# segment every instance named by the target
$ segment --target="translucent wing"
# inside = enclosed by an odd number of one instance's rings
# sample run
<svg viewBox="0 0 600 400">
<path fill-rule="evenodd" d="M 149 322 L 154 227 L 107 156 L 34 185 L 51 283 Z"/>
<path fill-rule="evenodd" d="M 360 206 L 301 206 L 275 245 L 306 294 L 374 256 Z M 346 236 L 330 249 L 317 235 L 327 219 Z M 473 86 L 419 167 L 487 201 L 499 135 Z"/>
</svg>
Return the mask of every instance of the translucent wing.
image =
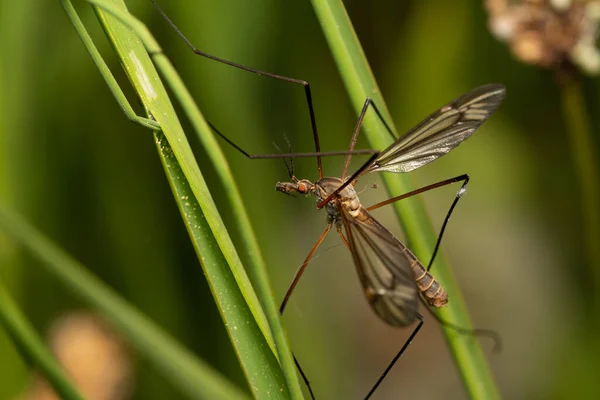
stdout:
<svg viewBox="0 0 600 400">
<path fill-rule="evenodd" d="M 497 84 L 488 84 L 477 88 L 453 101 L 432 114 L 382 152 L 364 172 L 384 171 L 399 172 L 409 172 L 431 162 L 447 153 L 473 134 L 476 129 L 495 111 L 505 96 L 505 89 L 503 85 Z"/>
<path fill-rule="evenodd" d="M 418 302 L 418 294 L 413 271 L 411 265 L 419 262 L 411 252 L 384 227 L 371 216 L 366 209 L 362 208 L 357 218 L 350 215 L 343 208 L 341 212 L 355 264 L 368 301 L 374 310 L 384 321 L 393 326 L 406 326 L 413 322 L 416 317 Z"/>
</svg>

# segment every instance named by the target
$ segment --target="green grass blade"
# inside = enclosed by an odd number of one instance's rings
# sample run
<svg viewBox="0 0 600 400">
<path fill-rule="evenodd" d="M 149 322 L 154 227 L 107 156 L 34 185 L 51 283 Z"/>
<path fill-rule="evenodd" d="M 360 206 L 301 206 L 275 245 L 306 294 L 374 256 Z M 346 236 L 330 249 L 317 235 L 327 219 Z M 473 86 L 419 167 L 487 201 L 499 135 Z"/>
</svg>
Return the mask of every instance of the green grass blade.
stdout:
<svg viewBox="0 0 600 400">
<path fill-rule="evenodd" d="M 106 83 L 109 87 L 115 98 L 127 117 L 132 121 L 153 130 L 157 130 L 161 127 L 154 121 L 137 116 L 134 111 L 113 75 L 95 46 L 83 23 L 77 14 L 70 0 L 60 0 L 65 10 L 82 41 L 88 50 L 99 71 L 104 78 Z"/>
<path fill-rule="evenodd" d="M 28 224 L 18 215 L 0 204 L 0 228 L 15 241 L 21 243 L 49 269 L 47 270 L 60 280 L 80 298 L 97 309 L 109 319 L 129 341 L 134 346 L 183 392 L 192 398 L 201 399 L 243 399 L 248 397 L 240 390 L 205 363 L 194 356 L 165 333 L 111 289 L 41 234 Z"/>
<path fill-rule="evenodd" d="M 175 196 L 188 227 L 196 225 L 196 221 L 207 221 L 218 245 L 207 245 L 209 238 L 196 235 L 190 230 L 193 242 L 200 257 L 212 290 L 244 371 L 255 396 L 288 397 L 277 359 L 273 357 L 274 349 L 273 340 L 260 304 L 254 293 L 237 254 L 221 220 L 169 101 L 149 58 L 139 40 L 132 31 L 117 20 L 128 21 L 150 41 L 149 47 L 154 54 L 162 52 L 145 27 L 126 13 L 122 4 L 118 7 L 109 2 L 94 1 L 93 3 L 109 12 L 97 10 L 99 17 L 144 105 L 160 124 L 183 173 L 187 182 L 200 206 L 190 209 L 185 206 L 194 201 L 184 201 L 180 195 Z M 211 281 L 219 277 L 221 283 L 232 282 L 231 275 L 223 276 L 224 270 L 215 264 L 204 259 L 202 249 L 219 247 L 229 266 L 239 288 L 228 285 L 227 290 Z M 165 57 L 160 55 L 156 64 L 163 68 L 171 65 Z M 257 321 L 260 331 L 251 323 L 245 323 L 253 317 Z M 200 229 L 196 234 L 207 235 L 210 231 Z M 253 315 L 246 315 L 245 310 L 248 306 Z M 236 297 L 236 291 L 241 291 L 243 297 Z M 211 134 L 207 126 L 204 133 Z M 294 374 L 293 363 L 289 369 Z M 262 331 L 262 338 L 256 333 Z M 167 170 L 168 175 L 172 172 Z"/>
<path fill-rule="evenodd" d="M 274 295 L 267 276 L 266 267 L 262 256 L 248 216 L 242 201 L 240 193 L 235 182 L 227 161 L 189 92 L 170 63 L 161 66 L 161 71 L 165 76 L 175 94 L 179 99 L 198 136 L 222 181 L 231 211 L 234 216 L 252 266 L 251 270 L 259 297 L 265 310 L 266 317 L 273 335 L 277 355 L 285 375 L 286 381 L 293 398 L 300 399 L 302 396 L 291 351 L 286 338 L 279 316 L 278 308 L 274 300 Z"/>
<path fill-rule="evenodd" d="M 373 98 L 387 122 L 391 124 L 391 118 L 351 23 L 343 5 L 340 0 L 311 0 L 345 84 L 355 110 L 360 110 L 367 97 Z M 444 333 L 469 395 L 473 398 L 482 399 L 499 398 L 498 391 L 480 346 L 476 338 L 459 334 L 450 329 L 444 328 Z M 393 204 L 408 237 L 411 248 L 420 259 L 427 259 L 431 256 L 437 235 L 433 231 L 421 201 L 416 196 Z M 439 312 L 440 316 L 444 319 L 465 328 L 472 327 L 466 307 L 448 264 L 440 253 L 433 268 L 435 276 L 449 294 L 449 306 Z M 390 139 L 384 126 L 371 111 L 364 120 L 363 127 L 372 148 L 382 149 L 390 145 Z M 383 173 L 382 177 L 390 194 L 396 196 L 414 189 L 408 176 Z"/>
<path fill-rule="evenodd" d="M 168 59 L 160 52 L 160 48 L 153 48 L 155 42 L 145 27 L 141 29 L 141 23 L 128 16 L 120 15 L 119 17 L 131 27 L 151 51 L 165 79 L 180 102 L 213 164 L 215 169 L 223 184 L 229 203 L 230 209 L 234 216 L 252 266 L 251 270 L 259 297 L 265 309 L 266 316 L 273 335 L 276 348 L 276 353 L 282 366 L 288 386 L 293 398 L 303 398 L 291 352 L 279 317 L 279 313 L 267 275 L 265 264 L 240 194 L 226 159 L 214 136 L 186 87 Z"/>
<path fill-rule="evenodd" d="M 230 338 L 242 351 L 237 352 L 241 365 L 253 366 L 257 369 L 245 372 L 256 398 L 287 398 L 287 393 L 283 388 L 283 376 L 276 358 L 261 333 L 235 282 L 222 254 L 214 238 L 210 235 L 211 231 L 190 188 L 189 184 L 178 163 L 168 142 L 161 132 L 156 132 L 155 141 L 171 186 L 176 197 L 182 200 L 177 202 L 198 256 L 202 263 L 212 291 L 228 294 L 218 298 L 219 308 L 224 320 L 232 325 L 227 327 Z M 245 334 L 234 334 L 239 331 L 246 331 Z"/>
<path fill-rule="evenodd" d="M 109 12 L 98 10 L 99 17 L 124 66 L 126 71 L 146 109 L 159 123 L 195 195 L 227 261 L 245 298 L 268 341 L 272 344 L 272 339 L 262 310 L 231 240 L 221 219 L 196 162 L 194 156 L 162 83 L 144 47 L 137 36 L 119 21 L 127 21 L 136 26 L 137 31 L 147 31 L 144 25 L 132 17 L 122 9 L 104 1 L 87 0 Z M 150 37 L 150 43 L 145 45 L 155 54 L 163 52 L 148 32 L 144 37 Z M 158 59 L 159 64 L 169 63 L 165 56 Z"/>
<path fill-rule="evenodd" d="M 63 399 L 72 400 L 82 400 L 84 399 L 71 382 L 56 360 L 17 306 L 2 284 L 0 284 L 0 322 L 4 327 L 6 331 L 13 340 L 15 344 L 27 360 L 33 362 L 40 370 L 55 390 Z"/>
</svg>

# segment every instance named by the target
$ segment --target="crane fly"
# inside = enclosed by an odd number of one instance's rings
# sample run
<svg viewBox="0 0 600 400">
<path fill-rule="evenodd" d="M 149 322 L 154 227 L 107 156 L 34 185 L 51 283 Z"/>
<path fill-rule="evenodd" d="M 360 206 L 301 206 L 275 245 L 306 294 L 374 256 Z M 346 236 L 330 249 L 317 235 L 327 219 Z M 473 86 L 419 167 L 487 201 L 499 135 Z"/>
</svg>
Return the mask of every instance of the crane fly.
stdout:
<svg viewBox="0 0 600 400">
<path fill-rule="evenodd" d="M 350 251 L 366 298 L 374 312 L 387 324 L 398 327 L 408 326 L 418 319 L 419 323 L 403 346 L 365 398 L 369 399 L 418 332 L 423 322 L 418 311 L 419 291 L 430 307 L 440 308 L 448 303 L 447 293 L 429 271 L 437 253 L 447 222 L 457 202 L 465 191 L 469 179 L 468 175 L 463 175 L 430 185 L 366 208 L 360 202 L 355 187 L 360 176 L 373 172 L 409 172 L 419 168 L 446 154 L 472 135 L 475 131 L 499 106 L 505 95 L 505 87 L 499 84 L 488 84 L 477 88 L 461 96 L 432 114 L 384 150 L 375 154 L 353 174 L 346 177 L 352 153 L 347 154 L 342 177 L 323 177 L 320 169 L 320 179 L 314 183 L 306 179 L 297 179 L 290 170 L 291 182 L 278 182 L 275 190 L 288 194 L 297 193 L 315 195 L 317 199 L 317 209 L 325 207 L 327 214 L 326 228 L 314 245 L 293 279 L 280 308 L 282 314 L 291 295 L 306 267 L 314 254 L 334 225 L 343 242 Z M 371 215 L 369 211 L 413 195 L 458 181 L 464 182 L 450 208 L 442 227 L 427 269 L 407 247 Z M 367 99 L 355 128 L 349 150 L 353 150 L 364 116 L 371 101 Z M 307 385 L 308 381 L 300 369 Z"/>
<path fill-rule="evenodd" d="M 347 156 L 342 177 L 322 177 L 314 183 L 306 179 L 291 178 L 292 182 L 277 183 L 276 190 L 287 194 L 296 193 L 317 195 L 317 208 L 327 208 L 327 226 L 297 273 L 279 311 L 283 312 L 290 296 L 311 257 L 334 225 L 344 243 L 351 253 L 367 300 L 377 315 L 384 321 L 393 326 L 408 326 L 417 318 L 418 294 L 419 290 L 430 305 L 437 308 L 447 305 L 448 297 L 443 288 L 409 249 L 371 215 L 368 211 L 401 199 L 394 198 L 366 209 L 360 202 L 355 187 L 359 177 L 368 173 L 381 171 L 394 172 L 410 172 L 427 164 L 446 154 L 474 133 L 477 128 L 497 109 L 505 94 L 505 88 L 498 84 L 489 84 L 477 88 L 442 107 L 380 153 L 376 154 L 351 176 L 345 177 L 351 155 Z M 464 175 L 429 186 L 437 187 L 460 180 L 468 180 L 468 176 Z M 360 127 L 357 123 L 350 149 L 351 151 Z M 362 122 L 363 112 L 358 122 Z M 461 187 L 460 196 L 465 191 Z"/>
<path fill-rule="evenodd" d="M 470 136 L 499 106 L 505 95 L 505 87 L 499 84 L 490 84 L 479 87 L 449 103 L 428 117 L 396 141 L 392 131 L 371 99 L 366 98 L 347 151 L 321 152 L 310 86 L 308 82 L 256 69 L 209 54 L 197 49 L 170 19 L 154 0 L 150 0 L 161 15 L 195 54 L 220 63 L 258 75 L 302 86 L 304 90 L 310 119 L 315 151 L 311 153 L 269 154 L 251 155 L 224 135 L 209 122 L 210 127 L 231 146 L 250 159 L 316 157 L 319 179 L 315 182 L 296 178 L 293 173 L 293 164 L 286 164 L 291 182 L 278 182 L 275 189 L 286 194 L 304 194 L 317 196 L 317 209 L 325 208 L 327 213 L 326 228 L 314 245 L 296 274 L 281 304 L 279 313 L 283 313 L 290 297 L 306 267 L 333 226 L 351 253 L 367 300 L 378 317 L 391 326 L 404 327 L 419 319 L 418 324 L 366 397 L 371 396 L 416 335 L 423 324 L 422 316 L 417 312 L 420 295 L 430 307 L 438 308 L 445 306 L 449 300 L 446 292 L 429 271 L 437 253 L 448 221 L 458 201 L 466 190 L 470 178 L 466 174 L 432 184 L 366 208 L 360 203 L 355 186 L 360 177 L 371 172 L 390 172 L 403 173 L 415 170 L 446 154 Z M 455 182 L 463 182 L 444 220 L 427 269 L 405 245 L 371 215 L 370 211 L 402 199 Z M 395 141 L 383 151 L 354 149 L 364 116 L 371 105 Z M 325 156 L 342 156 L 346 157 L 341 177 L 324 177 L 321 158 Z M 347 176 L 351 155 L 371 154 L 370 159 L 351 175 Z M 499 341 L 494 331 L 464 329 L 441 320 L 433 314 L 439 322 L 460 332 L 493 336 Z M 312 387 L 294 356 L 297 366 L 313 398 Z"/>
</svg>

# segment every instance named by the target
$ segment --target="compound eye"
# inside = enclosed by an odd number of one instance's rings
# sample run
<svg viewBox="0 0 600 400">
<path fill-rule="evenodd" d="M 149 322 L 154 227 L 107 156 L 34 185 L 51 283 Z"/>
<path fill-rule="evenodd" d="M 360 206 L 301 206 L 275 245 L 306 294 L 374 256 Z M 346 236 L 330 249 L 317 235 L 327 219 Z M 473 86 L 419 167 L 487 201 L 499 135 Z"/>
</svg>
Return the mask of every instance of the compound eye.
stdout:
<svg viewBox="0 0 600 400">
<path fill-rule="evenodd" d="M 306 184 L 302 183 L 299 183 L 298 185 L 298 189 L 297 189 L 299 193 L 305 193 L 307 192 L 307 188 Z"/>
</svg>

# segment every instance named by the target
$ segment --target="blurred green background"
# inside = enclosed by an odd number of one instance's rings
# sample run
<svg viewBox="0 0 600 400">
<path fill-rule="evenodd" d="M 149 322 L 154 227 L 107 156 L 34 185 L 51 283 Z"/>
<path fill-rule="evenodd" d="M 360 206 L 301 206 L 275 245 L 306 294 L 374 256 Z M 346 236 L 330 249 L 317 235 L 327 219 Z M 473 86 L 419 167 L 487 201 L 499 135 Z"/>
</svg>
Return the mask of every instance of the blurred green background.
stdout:
<svg viewBox="0 0 600 400">
<path fill-rule="evenodd" d="M 505 398 L 566 398 L 574 387 L 592 398 L 598 346 L 591 337 L 598 320 L 594 307 L 596 270 L 586 259 L 580 192 L 569 149 L 568 131 L 562 115 L 560 91 L 553 73 L 518 63 L 489 33 L 481 1 L 351 1 L 344 1 L 399 131 L 405 131 L 448 101 L 481 84 L 499 81 L 508 87 L 505 103 L 473 138 L 447 156 L 411 174 L 420 186 L 468 172 L 472 180 L 449 225 L 443 246 L 462 289 L 476 327 L 496 329 L 505 341 L 502 353 L 492 354 L 490 341 L 481 340 L 501 391 Z M 126 120 L 57 1 L 0 1 L 0 198 L 26 216 L 31 222 L 197 354 L 244 387 L 245 382 L 179 215 L 148 131 Z M 346 149 L 358 111 L 352 109 L 318 23 L 308 1 L 163 1 L 165 10 L 199 49 L 242 64 L 311 82 L 323 150 Z M 410 329 L 393 329 L 379 320 L 364 299 L 351 257 L 336 235 L 329 236 L 306 273 L 286 311 L 284 322 L 294 348 L 319 398 L 362 398 L 410 333 Z M 287 135 L 294 151 L 313 151 L 310 124 L 302 88 L 254 75 L 194 56 L 145 0 L 127 1 L 130 11 L 148 25 L 188 85 L 206 118 L 250 153 L 274 153 L 272 141 L 285 149 Z M 289 178 L 281 160 L 250 160 L 224 145 L 263 251 L 279 302 L 293 275 L 325 225 L 325 213 L 314 210 L 314 199 L 293 198 L 274 192 L 274 183 Z M 467 397 L 436 322 L 426 314 L 425 327 L 378 391 L 376 398 L 463 398 Z M 1 276 L 40 332 L 45 332 L 57 317 L 83 306 L 29 257 L 0 235 Z M 31 383 L 28 369 L 0 330 L 0 399 L 13 399 Z M 134 399 L 178 398 L 179 394 L 154 370 L 137 361 Z M 90 7 L 78 1 L 78 12 L 135 107 L 138 103 Z M 449 187 L 423 195 L 434 224 L 438 229 L 458 187 Z M 217 204 L 226 204 L 218 182 L 188 124 L 188 135 Z M 588 114 L 594 130 L 599 124 L 597 79 L 582 79 Z M 316 179 L 315 160 L 296 160 L 296 176 Z M 403 235 L 390 208 L 374 214 L 397 235 Z M 366 206 L 387 198 L 384 187 L 360 195 Z M 325 174 L 340 174 L 342 158 L 324 160 Z M 225 206 L 219 209 L 236 240 L 235 223 Z M 365 187 L 378 177 L 361 180 Z M 358 148 L 369 147 L 362 139 Z"/>
</svg>

